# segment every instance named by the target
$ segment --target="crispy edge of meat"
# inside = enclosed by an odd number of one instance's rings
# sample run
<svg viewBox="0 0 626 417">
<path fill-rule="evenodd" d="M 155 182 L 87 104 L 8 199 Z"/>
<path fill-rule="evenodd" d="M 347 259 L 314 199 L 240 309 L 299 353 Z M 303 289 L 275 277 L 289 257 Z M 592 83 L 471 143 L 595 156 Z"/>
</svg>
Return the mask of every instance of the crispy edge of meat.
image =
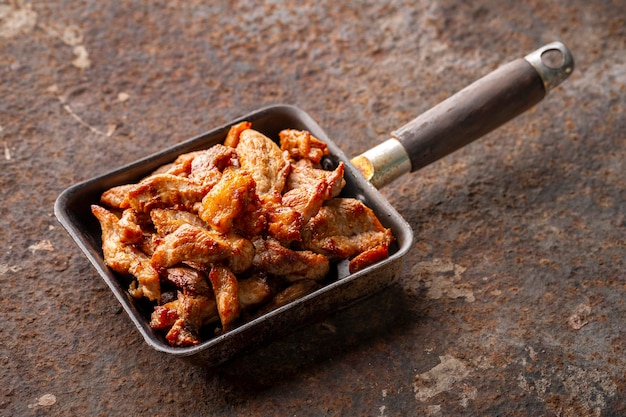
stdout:
<svg viewBox="0 0 626 417">
<path fill-rule="evenodd" d="M 178 288 L 176 300 L 155 307 L 151 315 L 150 326 L 155 329 L 167 331 L 166 338 L 172 346 L 189 346 L 201 343 L 200 332 L 203 326 L 219 321 L 217 305 L 213 292 L 204 273 L 191 267 L 168 268 L 164 274 L 164 281 Z"/>
<path fill-rule="evenodd" d="M 217 311 L 215 298 L 211 296 L 192 294 L 187 294 L 179 291 L 176 305 L 176 310 L 178 317 L 166 334 L 166 339 L 171 345 L 180 347 L 198 345 L 201 341 L 200 334 L 202 327 L 219 319 Z"/>
<path fill-rule="evenodd" d="M 185 224 L 190 224 L 210 231 L 210 226 L 194 213 L 182 210 L 178 210 L 167 208 L 156 208 L 150 211 L 150 216 L 158 235 L 162 237 L 172 233 L 182 225 Z"/>
<path fill-rule="evenodd" d="M 270 300 L 272 295 L 272 291 L 266 279 L 256 276 L 252 276 L 244 279 L 238 279 L 239 287 L 239 299 L 242 310 L 247 310 L 258 306 Z"/>
<path fill-rule="evenodd" d="M 319 164 L 323 156 L 329 155 L 329 151 L 326 144 L 315 137 L 308 131 L 304 130 L 288 129 L 283 129 L 279 134 L 280 146 L 282 150 L 288 151 L 291 158 L 295 160 L 307 159 L 316 164 Z"/>
<path fill-rule="evenodd" d="M 205 150 L 195 152 L 194 158 L 191 162 L 189 177 L 190 179 L 199 183 L 208 188 L 213 187 L 220 179 L 223 171 L 229 167 L 238 167 L 239 163 L 236 151 L 232 148 L 219 144 L 217 144 Z"/>
<path fill-rule="evenodd" d="M 248 121 L 243 121 L 239 123 L 231 126 L 227 134 L 226 138 L 224 142 L 224 146 L 235 148 L 238 145 L 240 136 L 243 131 L 251 128 L 252 123 Z"/>
<path fill-rule="evenodd" d="M 380 245 L 385 245 L 389 247 L 394 240 L 391 230 L 384 227 L 371 209 L 358 200 L 351 198 L 336 198 L 328 201 L 319 211 L 303 228 L 301 246 L 305 249 L 328 256 L 332 260 L 347 259 Z"/>
<path fill-rule="evenodd" d="M 307 250 L 299 251 L 292 250 L 283 246 L 279 241 L 270 237 L 266 239 L 259 237 L 253 240 L 255 251 L 253 265 L 257 268 L 263 270 L 270 274 L 279 276 L 290 282 L 292 282 L 303 279 L 309 279 L 317 281 L 324 279 L 330 270 L 329 261 L 327 257 Z"/>
<path fill-rule="evenodd" d="M 317 213 L 324 202 L 338 196 L 345 185 L 344 174 L 345 166 L 342 161 L 334 171 L 329 171 L 313 168 L 306 160 L 302 160 L 292 166 L 292 170 L 287 180 L 287 191 L 282 198 L 282 205 L 292 208 L 302 215 L 304 224 Z"/>
<path fill-rule="evenodd" d="M 148 212 L 154 208 L 175 207 L 181 207 L 191 210 L 196 202 L 201 201 L 208 190 L 208 188 L 185 177 L 168 174 L 158 174 L 152 176 L 130 188 L 126 197 L 128 205 L 139 212 Z"/>
<path fill-rule="evenodd" d="M 220 181 L 204 196 L 199 213 L 200 218 L 206 222 L 214 229 L 221 233 L 228 233 L 233 231 L 251 236 L 261 233 L 267 224 L 261 203 L 256 193 L 256 184 L 253 178 L 247 171 L 227 168 L 224 172 Z"/>
<path fill-rule="evenodd" d="M 381 261 L 385 259 L 389 256 L 389 248 L 388 244 L 382 244 L 366 250 L 358 254 L 353 258 L 349 262 L 349 272 L 352 274 L 366 268 L 367 267 Z"/>
<path fill-rule="evenodd" d="M 241 306 L 239 298 L 239 285 L 236 277 L 230 269 L 220 264 L 214 264 L 208 274 L 208 278 L 212 285 L 219 315 L 223 330 L 228 330 L 239 316 L 241 312 Z"/>
<path fill-rule="evenodd" d="M 182 224 L 173 232 L 163 237 L 152 256 L 152 264 L 158 270 L 176 265 L 185 261 L 189 261 L 204 264 L 219 262 L 225 262 L 232 271 L 236 273 L 243 272 L 251 266 L 254 255 L 254 246 L 250 241 L 233 233 L 225 235 L 190 224 Z"/>
<path fill-rule="evenodd" d="M 291 167 L 287 152 L 281 151 L 277 144 L 261 133 L 252 129 L 248 129 L 241 132 L 236 148 L 241 168 L 249 172 L 252 176 L 256 184 L 256 192 L 263 201 L 267 195 L 270 199 L 282 193 Z"/>
<path fill-rule="evenodd" d="M 124 242 L 122 238 L 125 234 L 126 227 L 120 225 L 118 217 L 113 213 L 103 207 L 96 205 L 92 205 L 91 210 L 95 217 L 99 220 L 102 231 L 102 246 L 105 264 L 110 268 L 118 273 L 134 275 L 139 287 L 130 289 L 131 295 L 135 298 L 140 298 L 144 296 L 152 301 L 160 299 L 160 280 L 157 270 L 153 268 L 149 258 L 135 246 Z"/>
</svg>

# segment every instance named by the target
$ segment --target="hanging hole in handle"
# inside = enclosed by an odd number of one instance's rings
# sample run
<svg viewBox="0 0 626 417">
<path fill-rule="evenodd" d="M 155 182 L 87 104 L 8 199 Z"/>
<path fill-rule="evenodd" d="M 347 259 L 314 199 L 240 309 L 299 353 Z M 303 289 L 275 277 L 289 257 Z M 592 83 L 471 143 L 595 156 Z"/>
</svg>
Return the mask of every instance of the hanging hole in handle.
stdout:
<svg viewBox="0 0 626 417">
<path fill-rule="evenodd" d="M 553 69 L 557 69 L 562 67 L 565 63 L 565 57 L 562 51 L 558 49 L 549 49 L 542 52 L 540 58 L 543 64 L 547 67 Z"/>
<path fill-rule="evenodd" d="M 524 57 L 527 62 L 534 67 L 538 74 L 541 78 L 546 92 L 552 89 L 568 78 L 574 68 L 574 60 L 570 51 L 560 42 L 553 42 L 540 48 Z"/>
</svg>

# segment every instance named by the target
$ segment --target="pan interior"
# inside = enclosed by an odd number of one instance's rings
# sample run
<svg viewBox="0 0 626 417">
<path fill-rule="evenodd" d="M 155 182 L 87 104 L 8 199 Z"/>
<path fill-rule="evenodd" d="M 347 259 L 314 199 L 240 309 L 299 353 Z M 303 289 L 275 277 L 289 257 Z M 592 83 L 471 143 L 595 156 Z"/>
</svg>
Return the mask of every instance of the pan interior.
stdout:
<svg viewBox="0 0 626 417">
<path fill-rule="evenodd" d="M 385 265 L 399 260 L 411 247 L 413 236 L 410 227 L 376 189 L 364 179 L 351 164 L 348 157 L 331 141 L 313 119 L 303 111 L 293 106 L 280 105 L 265 108 L 243 116 L 227 124 L 107 173 L 69 187 L 58 198 L 55 204 L 55 215 L 90 261 L 122 305 L 149 345 L 158 350 L 183 356 L 193 354 L 215 344 L 217 339 L 227 339 L 232 332 L 234 337 L 263 322 L 263 316 L 229 332 L 220 337 L 190 348 L 173 348 L 167 344 L 163 337 L 152 330 L 149 325 L 151 306 L 130 296 L 127 290 L 129 281 L 108 269 L 104 261 L 101 248 L 101 232 L 99 224 L 91 212 L 90 206 L 99 202 L 101 193 L 114 186 L 136 182 L 160 166 L 173 161 L 179 154 L 207 148 L 223 141 L 231 125 L 246 120 L 252 122 L 252 128 L 273 139 L 277 138 L 280 131 L 287 128 L 307 130 L 327 144 L 331 154 L 324 162 L 327 168 L 342 161 L 346 164 L 345 176 L 346 184 L 341 196 L 358 198 L 374 211 L 383 225 L 392 230 L 396 239 L 389 258 L 360 272 L 332 282 L 318 291 L 268 314 L 279 315 L 287 314 L 294 305 L 308 303 L 314 307 L 317 298 L 329 291 L 341 291 L 348 283 L 361 277 L 366 278 L 373 272 L 387 274 Z M 367 285 L 360 285 L 358 292 L 345 297 L 346 301 L 369 295 Z M 341 300 L 341 296 L 333 298 Z"/>
</svg>

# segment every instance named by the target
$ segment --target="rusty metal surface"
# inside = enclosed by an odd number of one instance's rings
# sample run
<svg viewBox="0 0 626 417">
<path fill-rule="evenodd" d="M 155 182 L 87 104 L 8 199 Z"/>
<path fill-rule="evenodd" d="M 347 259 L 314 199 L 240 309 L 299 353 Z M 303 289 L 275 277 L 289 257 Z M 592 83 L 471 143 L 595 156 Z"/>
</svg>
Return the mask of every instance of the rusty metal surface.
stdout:
<svg viewBox="0 0 626 417">
<path fill-rule="evenodd" d="M 60 1 L 14 1 L 0 3 L 0 249 L 0 416 L 114 415 L 383 416 L 416 415 L 617 416 L 626 414 L 625 344 L 626 256 L 626 7 L 622 1 L 476 1 L 304 2 L 274 2 Z M 216 369 L 198 368 L 150 350 L 100 278 L 53 217 L 53 200 L 68 186 L 216 126 L 259 107 L 280 102 L 305 108 L 347 154 L 355 155 L 385 139 L 386 134 L 490 70 L 553 40 L 562 40 L 575 54 L 577 68 L 571 78 L 535 109 L 457 153 L 385 188 L 382 192 L 415 229 L 416 239 L 397 285 L 333 317 L 248 352 Z"/>
</svg>

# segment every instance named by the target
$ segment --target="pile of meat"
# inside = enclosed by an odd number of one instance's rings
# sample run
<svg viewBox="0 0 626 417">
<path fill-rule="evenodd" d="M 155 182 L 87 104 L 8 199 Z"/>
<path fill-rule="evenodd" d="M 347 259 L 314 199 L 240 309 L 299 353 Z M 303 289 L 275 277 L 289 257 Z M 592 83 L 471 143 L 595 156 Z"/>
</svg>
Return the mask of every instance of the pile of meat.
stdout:
<svg viewBox="0 0 626 417">
<path fill-rule="evenodd" d="M 352 273 L 388 256 L 389 245 L 394 241 L 391 231 L 383 227 L 372 211 L 356 199 L 337 197 L 345 184 L 343 162 L 332 171 L 321 169 L 321 160 L 328 152 L 326 145 L 306 131 L 287 129 L 279 133 L 280 145 L 252 128 L 248 121 L 231 127 L 225 142 L 204 150 L 184 154 L 135 184 L 117 186 L 103 193 L 100 205 L 92 205 L 92 212 L 101 224 L 104 261 L 113 271 L 133 277 L 129 290 L 134 298 L 149 300 L 154 307 L 150 322 L 151 327 L 163 332 L 171 346 L 188 346 L 198 344 L 208 335 L 221 332 L 309 293 L 323 285 L 332 263 L 348 259 Z"/>
</svg>

